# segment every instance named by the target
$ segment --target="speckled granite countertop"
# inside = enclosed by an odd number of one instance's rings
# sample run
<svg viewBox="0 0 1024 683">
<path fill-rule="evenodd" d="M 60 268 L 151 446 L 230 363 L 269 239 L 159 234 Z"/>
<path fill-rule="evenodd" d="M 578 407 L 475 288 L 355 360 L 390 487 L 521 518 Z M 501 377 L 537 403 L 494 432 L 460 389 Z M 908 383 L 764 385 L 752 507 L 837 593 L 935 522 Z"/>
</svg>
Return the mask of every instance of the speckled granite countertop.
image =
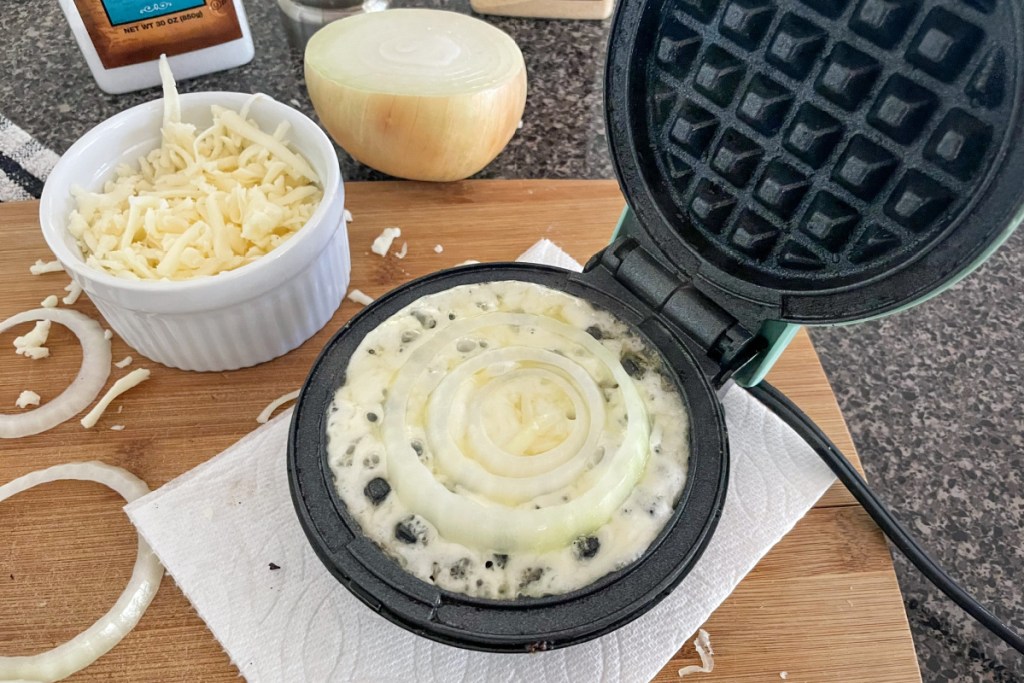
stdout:
<svg viewBox="0 0 1024 683">
<path fill-rule="evenodd" d="M 812 333 L 872 482 L 936 558 L 998 614 L 1024 630 L 1024 363 L 1024 231 L 1020 231 L 976 274 L 941 297 L 896 317 L 851 327 L 816 330 Z M 480 177 L 611 177 L 602 116 L 602 74 L 607 22 L 553 22 L 494 18 L 522 46 L 531 79 L 524 125 L 503 153 Z M 156 96 L 154 89 L 126 96 L 104 95 L 95 85 L 55 1 L 6 0 L 0 15 L 0 112 L 60 153 L 88 128 L 118 111 Z M 895 557 L 925 681 L 1015 681 L 1024 679 L 1024 663 L 974 624 L 899 557 Z M 219 89 L 264 92 L 313 114 L 302 83 L 300 57 L 289 49 L 272 0 L 245 0 L 258 56 L 248 66 L 182 83 L 182 91 Z M 370 179 L 380 177 L 342 154 L 346 179 Z M 437 6 L 468 11 L 468 0 L 395 3 Z"/>
</svg>

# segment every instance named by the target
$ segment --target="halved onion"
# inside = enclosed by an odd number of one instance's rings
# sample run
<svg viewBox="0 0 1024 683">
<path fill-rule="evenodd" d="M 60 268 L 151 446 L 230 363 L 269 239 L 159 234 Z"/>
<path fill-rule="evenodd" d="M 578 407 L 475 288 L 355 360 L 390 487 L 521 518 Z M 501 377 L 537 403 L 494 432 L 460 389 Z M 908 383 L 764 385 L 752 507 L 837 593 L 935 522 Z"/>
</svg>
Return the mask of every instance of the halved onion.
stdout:
<svg viewBox="0 0 1024 683">
<path fill-rule="evenodd" d="M 55 681 L 62 679 L 86 667 L 115 646 L 136 625 L 156 594 L 163 575 L 163 566 L 140 536 L 135 565 L 128 584 L 112 608 L 93 625 L 67 642 L 43 653 L 27 656 L 0 656 L 0 680 Z M 148 493 L 149 489 L 143 481 L 124 469 L 98 462 L 79 462 L 59 465 L 27 474 L 0 487 L 0 502 L 34 486 L 60 480 L 76 480 L 93 481 L 109 487 L 130 502 Z"/>
<path fill-rule="evenodd" d="M 490 24 L 457 12 L 423 9 L 397 9 L 384 12 L 358 14 L 326 25 L 309 40 L 305 53 L 305 79 L 314 108 L 329 133 L 345 150 L 362 163 L 392 175 L 416 180 L 451 181 L 471 176 L 492 161 L 511 139 L 524 112 L 527 84 L 525 64 L 519 48 L 510 36 Z"/>
<path fill-rule="evenodd" d="M 59 396 L 33 411 L 16 414 L 0 414 L 0 438 L 18 438 L 46 431 L 69 419 L 87 407 L 99 395 L 110 373 L 112 356 L 110 341 L 105 337 L 103 328 L 95 321 L 81 313 L 72 310 L 40 308 L 19 313 L 0 323 L 0 334 L 22 323 L 47 320 L 63 325 L 75 334 L 82 346 L 83 356 L 79 372 L 72 382 Z"/>
</svg>

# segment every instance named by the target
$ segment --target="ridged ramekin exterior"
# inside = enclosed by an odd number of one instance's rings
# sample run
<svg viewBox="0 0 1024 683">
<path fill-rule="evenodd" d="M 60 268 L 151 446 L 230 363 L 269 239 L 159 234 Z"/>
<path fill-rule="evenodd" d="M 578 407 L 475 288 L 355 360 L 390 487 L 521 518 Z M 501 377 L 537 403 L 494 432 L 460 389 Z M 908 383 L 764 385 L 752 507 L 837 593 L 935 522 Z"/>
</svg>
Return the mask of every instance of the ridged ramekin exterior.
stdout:
<svg viewBox="0 0 1024 683">
<path fill-rule="evenodd" d="M 326 247 L 306 268 L 296 271 L 292 278 L 268 292 L 222 308 L 178 314 L 150 313 L 130 309 L 94 296 L 93 301 L 111 327 L 126 343 L 145 357 L 174 368 L 197 371 L 226 371 L 254 365 L 276 358 L 296 348 L 324 327 L 339 307 L 347 289 L 350 276 L 350 257 L 346 230 L 342 224 Z"/>
</svg>

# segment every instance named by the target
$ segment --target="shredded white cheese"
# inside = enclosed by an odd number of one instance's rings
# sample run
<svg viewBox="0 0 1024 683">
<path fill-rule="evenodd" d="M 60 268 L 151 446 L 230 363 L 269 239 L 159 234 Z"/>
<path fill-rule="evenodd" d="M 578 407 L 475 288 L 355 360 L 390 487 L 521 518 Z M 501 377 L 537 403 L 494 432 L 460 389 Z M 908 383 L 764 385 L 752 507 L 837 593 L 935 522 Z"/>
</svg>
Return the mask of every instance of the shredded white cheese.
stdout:
<svg viewBox="0 0 1024 683">
<path fill-rule="evenodd" d="M 353 289 L 348 293 L 347 298 L 356 303 L 366 306 L 372 303 L 374 299 L 358 289 Z"/>
<path fill-rule="evenodd" d="M 780 679 L 787 680 L 789 675 L 787 671 L 781 671 L 779 675 Z"/>
<path fill-rule="evenodd" d="M 117 431 L 122 431 L 125 429 L 125 425 L 121 424 L 115 424 L 110 427 L 110 430 Z"/>
<path fill-rule="evenodd" d="M 442 253 L 444 250 L 443 246 L 440 244 L 436 244 L 434 247 L 434 252 L 438 254 Z"/>
<path fill-rule="evenodd" d="M 49 349 L 44 346 L 47 340 L 51 325 L 51 321 L 46 320 L 36 322 L 34 327 L 28 334 L 14 338 L 14 345 L 17 354 L 36 360 L 50 356 Z"/>
<path fill-rule="evenodd" d="M 261 412 L 257 417 L 256 421 L 261 424 L 267 423 L 275 410 L 283 404 L 296 399 L 301 391 L 295 390 L 279 397 L 270 402 Z"/>
<path fill-rule="evenodd" d="M 130 354 L 120 361 L 113 363 L 115 367 L 123 369 L 129 365 L 133 362 L 133 358 Z"/>
<path fill-rule="evenodd" d="M 463 266 L 477 264 L 481 263 L 477 260 L 469 259 L 455 265 L 459 266 Z"/>
<path fill-rule="evenodd" d="M 69 216 L 68 230 L 77 241 L 89 265 L 122 278 L 180 280 L 217 274 L 249 264 L 286 242 L 306 223 L 323 197 L 318 176 L 305 159 L 291 149 L 285 137 L 289 126 L 284 122 L 271 135 L 246 118 L 248 103 L 241 113 L 213 105 L 213 124 L 203 132 L 181 121 L 177 90 L 163 57 L 160 66 L 164 84 L 164 111 L 161 146 L 138 160 L 137 167 L 122 165 L 99 192 L 89 192 L 77 187 L 71 188 L 77 207 Z"/>
<path fill-rule="evenodd" d="M 67 296 L 63 297 L 62 302 L 66 305 L 70 306 L 77 302 L 83 290 L 81 286 L 76 281 L 71 281 L 64 289 L 69 292 Z"/>
<path fill-rule="evenodd" d="M 350 211 L 346 208 L 345 210 L 344 208 L 343 216 L 345 223 L 349 223 L 353 221 L 353 216 Z"/>
<path fill-rule="evenodd" d="M 408 248 L 408 242 L 403 242 L 400 250 L 395 253 L 396 258 L 400 259 L 404 259 L 407 254 Z"/>
<path fill-rule="evenodd" d="M 49 295 L 41 301 L 41 306 L 45 308 L 56 308 L 58 304 L 58 299 L 56 295 Z"/>
<path fill-rule="evenodd" d="M 108 340 L 112 339 L 113 335 L 112 331 L 108 329 L 104 329 L 104 339 Z"/>
<path fill-rule="evenodd" d="M 113 385 L 86 416 L 80 422 L 84 428 L 93 428 L 111 402 L 119 396 L 149 378 L 150 370 L 143 368 L 139 368 L 116 381 Z"/>
<path fill-rule="evenodd" d="M 46 273 L 57 272 L 61 272 L 64 270 L 60 262 L 56 260 L 45 262 L 41 259 L 39 259 L 29 268 L 31 275 L 40 275 Z"/>
<path fill-rule="evenodd" d="M 371 251 L 383 257 L 387 254 L 395 239 L 401 236 L 401 229 L 397 227 L 387 227 L 381 233 L 373 242 L 371 247 Z"/>
<path fill-rule="evenodd" d="M 694 642 L 694 646 L 701 661 L 701 665 L 689 665 L 679 670 L 678 674 L 680 678 L 690 674 L 701 673 L 712 673 L 714 666 L 713 650 L 708 632 L 701 628 Z"/>
<path fill-rule="evenodd" d="M 39 406 L 41 398 L 40 395 L 33 391 L 29 390 L 26 390 L 21 392 L 15 403 L 16 407 L 23 409 L 32 406 Z"/>
</svg>

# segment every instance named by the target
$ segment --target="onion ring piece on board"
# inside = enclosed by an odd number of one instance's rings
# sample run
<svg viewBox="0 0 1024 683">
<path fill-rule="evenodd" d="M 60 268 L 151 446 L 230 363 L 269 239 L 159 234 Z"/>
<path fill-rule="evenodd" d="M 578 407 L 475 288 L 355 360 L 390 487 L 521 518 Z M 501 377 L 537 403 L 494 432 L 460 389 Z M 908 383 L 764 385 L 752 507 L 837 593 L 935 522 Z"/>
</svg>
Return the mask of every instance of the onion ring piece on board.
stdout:
<svg viewBox="0 0 1024 683">
<path fill-rule="evenodd" d="M 0 438 L 18 438 L 44 432 L 66 421 L 87 407 L 101 392 L 110 373 L 112 359 L 110 341 L 105 338 L 103 329 L 97 322 L 85 315 L 73 310 L 40 308 L 19 313 L 0 323 L 0 334 L 19 324 L 43 320 L 50 320 L 66 327 L 75 334 L 82 346 L 83 356 L 81 366 L 77 375 L 68 387 L 58 396 L 35 410 L 17 414 L 0 414 Z"/>
<path fill-rule="evenodd" d="M 46 652 L 27 656 L 0 656 L 0 681 L 20 680 L 38 682 L 50 682 L 60 680 L 90 665 L 122 640 L 136 625 L 157 592 L 163 575 L 163 568 L 155 554 L 140 536 L 136 560 L 130 580 L 113 607 L 90 627 L 70 640 Z M 124 469 L 93 461 L 58 465 L 24 475 L 0 487 L 0 502 L 34 486 L 60 480 L 82 480 L 100 483 L 120 494 L 128 503 L 148 493 L 150 489 L 143 481 Z"/>
</svg>

